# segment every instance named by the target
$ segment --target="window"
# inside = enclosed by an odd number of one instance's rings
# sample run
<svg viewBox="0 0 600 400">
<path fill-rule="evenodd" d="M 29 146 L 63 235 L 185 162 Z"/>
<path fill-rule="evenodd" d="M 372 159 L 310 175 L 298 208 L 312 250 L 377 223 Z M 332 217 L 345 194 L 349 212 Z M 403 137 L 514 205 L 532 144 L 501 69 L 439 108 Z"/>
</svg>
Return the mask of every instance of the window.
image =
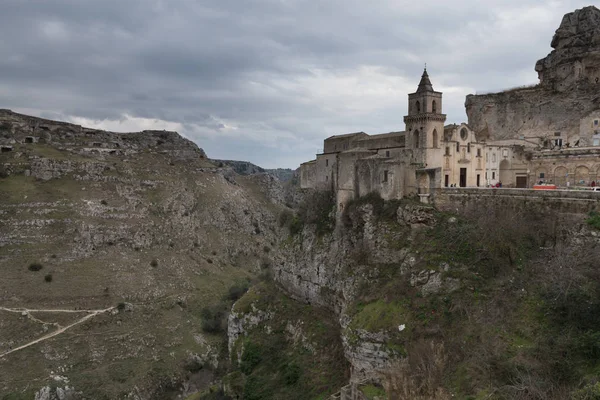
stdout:
<svg viewBox="0 0 600 400">
<path fill-rule="evenodd" d="M 496 154 L 494 153 L 492 153 L 492 162 L 495 163 L 496 161 Z"/>
<path fill-rule="evenodd" d="M 481 150 L 479 147 L 477 150 L 477 157 L 481 157 Z"/>
<path fill-rule="evenodd" d="M 417 130 L 415 130 L 413 134 L 413 147 L 415 148 L 419 148 L 419 131 Z"/>
<path fill-rule="evenodd" d="M 539 177 L 540 179 L 544 179 L 545 178 L 545 174 L 544 172 L 540 172 Z"/>
<path fill-rule="evenodd" d="M 485 176 L 486 181 L 488 178 L 488 174 L 486 171 Z"/>
<path fill-rule="evenodd" d="M 562 138 L 558 138 L 560 139 L 555 139 L 554 142 L 555 146 L 560 147 L 562 147 L 563 143 Z"/>
<path fill-rule="evenodd" d="M 446 146 L 445 151 L 445 155 L 449 156 L 450 154 L 450 147 L 448 146 Z"/>
<path fill-rule="evenodd" d="M 390 151 L 386 151 L 386 157 L 389 158 L 390 156 Z"/>
<path fill-rule="evenodd" d="M 433 134 L 433 146 L 434 148 L 438 148 L 438 134 L 436 129 L 434 129 Z"/>
<path fill-rule="evenodd" d="M 416 103 L 416 112 L 419 113 L 421 112 L 420 102 L 418 100 Z"/>
<path fill-rule="evenodd" d="M 328 159 L 326 159 L 326 168 L 328 165 Z"/>
<path fill-rule="evenodd" d="M 456 151 L 459 152 L 460 150 L 460 145 L 457 141 L 456 146 Z"/>
<path fill-rule="evenodd" d="M 327 183 L 328 179 L 328 176 L 325 176 L 325 180 Z"/>
<path fill-rule="evenodd" d="M 432 113 L 437 113 L 437 105 L 435 100 L 433 100 L 432 103 Z M 597 120 L 596 122 L 598 122 Z"/>
<path fill-rule="evenodd" d="M 334 145 L 334 150 L 337 150 L 337 145 L 338 144 Z"/>
<path fill-rule="evenodd" d="M 462 140 L 467 140 L 468 136 L 468 130 L 467 132 L 466 128 L 462 128 L 460 132 L 460 136 Z"/>
<path fill-rule="evenodd" d="M 594 127 L 599 126 L 599 120 L 595 119 L 597 120 L 594 120 L 594 126 L 596 126 Z"/>
<path fill-rule="evenodd" d="M 384 172 L 383 177 L 383 182 L 388 182 L 388 171 L 386 170 L 382 171 Z"/>
<path fill-rule="evenodd" d="M 449 175 L 445 175 L 445 187 L 448 187 L 449 185 Z"/>
<path fill-rule="evenodd" d="M 492 172 L 492 179 L 495 179 L 495 172 Z"/>
<path fill-rule="evenodd" d="M 467 152 L 471 153 L 470 152 L 470 149 L 471 147 L 469 142 L 467 145 Z"/>
<path fill-rule="evenodd" d="M 508 157 L 508 151 L 507 149 L 503 149 L 502 153 L 503 157 L 506 157 L 504 158 Z"/>
</svg>

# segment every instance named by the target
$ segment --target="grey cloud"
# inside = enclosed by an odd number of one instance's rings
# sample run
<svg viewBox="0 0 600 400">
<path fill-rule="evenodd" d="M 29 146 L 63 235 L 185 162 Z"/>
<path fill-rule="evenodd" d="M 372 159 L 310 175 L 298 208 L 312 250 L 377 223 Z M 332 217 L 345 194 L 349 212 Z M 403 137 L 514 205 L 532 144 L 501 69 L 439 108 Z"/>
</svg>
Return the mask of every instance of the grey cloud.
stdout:
<svg viewBox="0 0 600 400">
<path fill-rule="evenodd" d="M 549 42 L 564 13 L 586 5 L 578 1 L 500 0 L 490 2 L 431 0 L 426 2 L 337 0 L 322 1 L 302 0 L 102 0 L 4 0 L 0 17 L 0 35 L 11 39 L 0 42 L 0 107 L 34 109 L 45 115 L 118 120 L 125 115 L 183 123 L 185 131 L 214 157 L 246 159 L 267 167 L 280 166 L 295 167 L 321 147 L 325 135 L 361 130 L 376 133 L 402 129 L 407 93 L 416 88 L 424 62 L 428 63 L 435 88 L 461 87 L 461 93 L 446 93 L 445 111 L 451 121 L 465 121 L 463 102 L 468 91 L 484 91 L 535 82 L 534 62 L 550 51 Z M 361 100 L 360 92 L 351 100 L 335 92 L 341 89 L 353 94 L 353 81 L 344 77 L 360 76 L 357 71 L 368 66 L 378 67 L 378 79 L 408 82 L 405 95 L 391 105 L 385 92 Z M 350 101 L 359 109 L 370 110 L 372 100 L 383 105 L 375 112 L 353 112 L 341 106 Z M 225 125 L 237 128 L 226 132 Z"/>
</svg>

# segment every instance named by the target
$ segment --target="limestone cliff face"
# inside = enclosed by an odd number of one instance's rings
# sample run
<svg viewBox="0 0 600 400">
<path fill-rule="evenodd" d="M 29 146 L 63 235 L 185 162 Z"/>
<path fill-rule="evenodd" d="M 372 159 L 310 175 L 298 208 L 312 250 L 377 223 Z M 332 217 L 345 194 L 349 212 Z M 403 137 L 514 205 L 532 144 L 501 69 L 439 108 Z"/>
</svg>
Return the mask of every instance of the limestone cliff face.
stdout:
<svg viewBox="0 0 600 400">
<path fill-rule="evenodd" d="M 539 75 L 540 82 L 538 86 L 513 90 L 492 94 L 467 96 L 465 104 L 470 126 L 483 138 L 490 138 L 495 140 L 517 138 L 521 136 L 530 137 L 551 136 L 559 132 L 570 141 L 579 139 L 579 120 L 600 107 L 600 10 L 592 6 L 566 14 L 552 41 L 553 51 L 546 57 L 538 61 L 535 68 Z"/>
<path fill-rule="evenodd" d="M 76 125 L 40 119 L 2 110 L 0 114 L 0 331 L 0 394 L 39 394 L 39 399 L 54 398 L 54 386 L 68 387 L 85 398 L 106 398 L 165 399 L 168 393 L 177 392 L 188 375 L 183 366 L 189 363 L 217 365 L 220 341 L 201 330 L 200 309 L 219 300 L 234 283 L 257 274 L 269 256 L 264 249 L 276 244 L 275 221 L 281 189 L 275 178 L 262 182 L 259 178 L 238 176 L 231 168 L 220 168 L 210 162 L 198 146 L 174 132 L 152 131 L 133 133 L 113 133 L 84 128 Z M 65 381 L 57 385 L 53 376 L 60 373 Z M 96 315 L 77 310 L 100 310 Z M 47 340 L 43 336 L 53 333 L 57 335 Z"/>
<path fill-rule="evenodd" d="M 402 351 L 392 344 L 402 340 L 403 330 L 411 324 L 401 312 L 394 316 L 392 326 L 382 327 L 364 322 L 371 318 L 354 308 L 365 286 L 380 279 L 388 273 L 397 274 L 409 285 L 420 290 L 423 295 L 444 290 L 455 290 L 457 283 L 451 279 L 442 278 L 442 273 L 447 266 L 439 265 L 433 270 L 424 267 L 417 249 L 412 247 L 411 243 L 419 232 L 435 223 L 434 209 L 416 204 L 401 205 L 395 210 L 393 220 L 388 223 L 377 218 L 372 205 L 366 204 L 358 209 L 352 218 L 344 223 L 339 222 L 335 232 L 320 237 L 310 228 L 305 228 L 303 233 L 286 246 L 281 256 L 274 264 L 274 277 L 287 293 L 299 301 L 327 308 L 334 311 L 339 321 L 346 358 L 351 366 L 351 382 L 359 382 L 365 379 L 379 379 L 384 371 L 403 357 Z"/>
</svg>

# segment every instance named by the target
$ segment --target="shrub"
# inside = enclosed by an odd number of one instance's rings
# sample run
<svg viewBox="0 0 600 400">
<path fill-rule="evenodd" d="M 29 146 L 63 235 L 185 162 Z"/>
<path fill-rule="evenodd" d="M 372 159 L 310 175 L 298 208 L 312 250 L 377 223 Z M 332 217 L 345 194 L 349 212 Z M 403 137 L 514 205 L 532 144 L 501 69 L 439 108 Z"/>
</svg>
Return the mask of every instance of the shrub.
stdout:
<svg viewBox="0 0 600 400">
<path fill-rule="evenodd" d="M 297 216 L 293 216 L 292 220 L 289 226 L 289 230 L 291 235 L 295 235 L 300 233 L 303 229 L 304 224 L 302 220 Z"/>
<path fill-rule="evenodd" d="M 201 316 L 202 320 L 201 325 L 203 331 L 210 333 L 219 333 L 225 331 L 226 325 L 225 316 L 226 318 L 226 313 L 223 305 L 219 304 L 214 306 L 208 307 L 204 307 L 201 311 Z"/>
<path fill-rule="evenodd" d="M 301 371 L 300 367 L 294 363 L 286 365 L 283 376 L 285 381 L 286 385 L 293 385 L 297 383 L 300 377 Z"/>
<path fill-rule="evenodd" d="M 244 347 L 243 353 L 241 358 L 240 369 L 244 374 L 249 375 L 252 371 L 262 360 L 262 350 L 260 345 L 253 343 L 249 341 L 246 341 Z"/>
<path fill-rule="evenodd" d="M 124 302 L 120 302 L 119 304 L 118 302 L 117 308 L 119 311 L 123 311 L 125 309 L 126 305 Z"/>
<path fill-rule="evenodd" d="M 226 299 L 230 300 L 231 301 L 236 301 L 240 298 L 247 292 L 249 288 L 249 283 L 247 282 L 243 282 L 245 283 L 241 283 L 235 284 L 229 288 L 228 294 L 226 295 Z"/>
<path fill-rule="evenodd" d="M 35 271 L 33 272 L 40 271 L 43 267 L 43 265 L 37 262 L 33 262 L 35 263 L 31 263 L 28 268 L 31 271 Z"/>
<path fill-rule="evenodd" d="M 289 227 L 293 220 L 294 216 L 293 212 L 288 209 L 283 209 L 280 213 L 278 217 L 278 223 L 279 227 Z"/>
<path fill-rule="evenodd" d="M 600 213 L 593 211 L 591 212 L 590 212 L 589 216 L 586 221 L 588 225 L 589 225 L 594 228 L 600 230 Z"/>
<path fill-rule="evenodd" d="M 331 232 L 335 226 L 335 201 L 333 192 L 329 191 L 314 191 L 305 197 L 303 202 L 300 204 L 298 212 L 298 217 L 303 223 L 316 225 L 316 231 L 318 235 L 320 235 Z"/>
<path fill-rule="evenodd" d="M 158 266 L 158 262 L 157 259 L 153 259 L 150 263 L 151 266 L 155 268 Z"/>
<path fill-rule="evenodd" d="M 108 204 L 106 200 L 104 200 L 104 199 L 100 201 L 100 204 L 106 206 Z"/>
<path fill-rule="evenodd" d="M 45 282 L 49 283 L 52 282 L 53 278 L 52 274 L 46 274 L 44 278 Z"/>
<path fill-rule="evenodd" d="M 263 248 L 263 250 L 265 253 L 269 253 L 271 250 L 271 248 L 270 247 L 265 245 Z"/>
</svg>

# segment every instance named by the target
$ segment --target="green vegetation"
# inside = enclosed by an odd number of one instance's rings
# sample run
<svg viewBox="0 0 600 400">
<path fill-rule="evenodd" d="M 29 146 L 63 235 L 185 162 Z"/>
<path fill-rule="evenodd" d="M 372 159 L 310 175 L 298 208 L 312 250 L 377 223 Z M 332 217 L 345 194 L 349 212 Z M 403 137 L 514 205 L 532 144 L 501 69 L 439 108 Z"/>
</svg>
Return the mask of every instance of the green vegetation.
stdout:
<svg viewBox="0 0 600 400">
<path fill-rule="evenodd" d="M 218 304 L 212 306 L 204 307 L 201 311 L 201 316 L 202 320 L 201 327 L 204 332 L 213 333 L 220 333 L 225 331 L 227 326 L 227 310 L 224 304 Z"/>
<path fill-rule="evenodd" d="M 349 310 L 351 321 L 345 334 L 352 346 L 362 339 L 361 330 L 387 333 L 389 337 L 384 344 L 385 349 L 404 357 L 405 362 L 387 371 L 386 387 L 397 388 L 387 395 L 392 399 L 399 395 L 422 399 L 452 397 L 470 399 L 535 399 L 596 398 L 600 372 L 600 274 L 597 270 L 600 248 L 590 235 L 588 242 L 570 241 L 568 231 L 576 226 L 577 220 L 556 222 L 543 216 L 533 207 L 509 211 L 494 207 L 469 209 L 460 215 L 435 212 L 436 223 L 430 228 L 413 232 L 414 238 L 403 243 L 415 260 L 408 272 L 403 272 L 402 260 L 381 265 L 368 248 L 360 249 L 360 230 L 353 232 L 359 240 L 355 253 L 348 255 L 345 273 L 359 280 L 358 297 Z M 378 219 L 378 229 L 403 234 L 381 210 L 397 207 L 381 201 L 373 195 L 354 203 L 343 216 L 346 227 L 361 227 L 363 215 L 356 212 L 358 205 L 371 204 Z M 421 274 L 425 283 L 435 275 L 455 285 L 453 290 L 442 287 L 437 291 L 424 293 L 416 280 Z M 595 228 L 593 221 L 597 214 L 591 214 L 587 224 Z M 386 244 L 393 249 L 396 238 Z M 400 323 L 405 325 L 401 332 L 397 327 Z"/>
<path fill-rule="evenodd" d="M 34 262 L 34 263 L 29 264 L 28 269 L 31 271 L 36 272 L 41 270 L 42 268 L 43 270 L 43 266 L 42 264 L 38 262 Z"/>
<path fill-rule="evenodd" d="M 387 395 L 385 391 L 382 387 L 371 384 L 369 384 L 360 387 L 361 392 L 366 396 L 368 400 L 378 399 L 381 400 L 385 400 L 387 399 Z"/>
<path fill-rule="evenodd" d="M 305 225 L 313 225 L 318 236 L 332 232 L 335 227 L 335 203 L 334 194 L 329 191 L 311 191 L 306 194 L 303 201 L 299 206 L 296 215 L 287 209 L 282 210 L 278 217 L 278 223 L 280 227 L 286 227 L 292 236 L 301 233 Z"/>
<path fill-rule="evenodd" d="M 248 336 L 238 339 L 235 348 L 242 351 L 239 368 L 235 368 L 236 360 L 233 361 L 234 370 L 224 379 L 228 386 L 234 388 L 240 398 L 265 400 L 277 398 L 294 399 L 306 399 L 325 398 L 345 384 L 347 370 L 338 329 L 332 315 L 322 310 L 298 303 L 286 297 L 271 283 L 263 282 L 251 288 L 235 305 L 238 313 L 242 308 L 252 312 L 248 304 L 253 304 L 256 309 L 269 312 L 277 317 L 251 329 Z M 292 326 L 297 330 L 296 339 L 289 332 Z"/>
<path fill-rule="evenodd" d="M 353 318 L 350 327 L 364 329 L 368 331 L 375 332 L 393 330 L 397 330 L 399 324 L 408 322 L 407 319 L 409 316 L 405 302 L 401 301 L 397 301 L 387 302 L 383 300 L 378 300 L 368 304 L 360 303 L 356 305 L 356 313 Z"/>
<path fill-rule="evenodd" d="M 592 226 L 596 229 L 600 230 L 600 213 L 593 211 L 594 212 L 590 212 L 589 216 L 586 221 L 588 225 Z"/>
<path fill-rule="evenodd" d="M 52 282 L 53 279 L 53 275 L 51 274 L 46 274 L 44 278 L 45 282 L 49 283 Z"/>
</svg>

